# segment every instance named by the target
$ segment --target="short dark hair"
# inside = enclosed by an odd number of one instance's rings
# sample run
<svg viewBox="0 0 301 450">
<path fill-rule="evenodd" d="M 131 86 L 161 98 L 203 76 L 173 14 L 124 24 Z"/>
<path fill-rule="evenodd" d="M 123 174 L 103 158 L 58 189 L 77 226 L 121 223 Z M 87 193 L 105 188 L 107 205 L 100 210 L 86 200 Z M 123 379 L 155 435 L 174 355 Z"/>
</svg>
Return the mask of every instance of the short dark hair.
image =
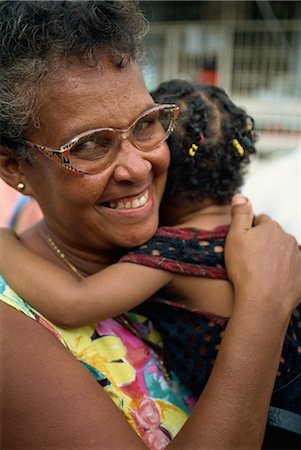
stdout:
<svg viewBox="0 0 301 450">
<path fill-rule="evenodd" d="M 171 153 L 171 161 L 164 201 L 177 198 L 177 196 L 185 197 L 193 201 L 201 201 L 208 197 L 214 199 L 217 203 L 227 204 L 242 185 L 246 168 L 250 161 L 250 155 L 256 152 L 255 145 L 256 137 L 254 129 L 254 120 L 241 108 L 235 105 L 223 89 L 215 86 L 192 83 L 185 80 L 175 79 L 161 83 L 157 89 L 151 93 L 156 102 L 169 102 L 179 104 L 181 112 L 177 126 L 173 134 L 169 137 L 168 142 Z M 192 152 L 193 156 L 189 155 L 189 148 Z"/>
<path fill-rule="evenodd" d="M 39 83 L 44 76 L 55 69 L 58 60 L 75 58 L 88 65 L 98 64 L 105 53 L 117 67 L 121 67 L 129 61 L 139 61 L 143 52 L 142 39 L 146 32 L 147 23 L 140 10 L 137 1 L 118 0 L 120 1 L 0 1 L 0 23 L 1 57 L 0 90 L 1 112 L 0 120 L 1 138 L 5 140 L 15 140 L 22 137 L 27 128 L 38 122 L 36 106 L 36 100 Z M 25 155 L 19 154 L 20 159 Z"/>
</svg>

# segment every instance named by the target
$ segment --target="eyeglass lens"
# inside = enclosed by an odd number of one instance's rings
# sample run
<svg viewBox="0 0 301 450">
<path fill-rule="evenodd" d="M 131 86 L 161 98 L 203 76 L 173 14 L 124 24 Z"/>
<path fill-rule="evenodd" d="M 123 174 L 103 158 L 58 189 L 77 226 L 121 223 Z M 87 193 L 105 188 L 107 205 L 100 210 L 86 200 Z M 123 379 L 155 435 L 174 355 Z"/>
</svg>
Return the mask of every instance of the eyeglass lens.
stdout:
<svg viewBox="0 0 301 450">
<path fill-rule="evenodd" d="M 109 165 L 114 159 L 119 149 L 122 131 L 118 131 L 107 129 L 103 129 L 82 137 L 71 151 L 69 157 L 69 161 L 70 165 L 77 169 L 87 173 L 93 173 Z M 143 151 L 148 151 L 153 149 L 167 138 L 173 128 L 173 113 L 168 107 L 150 112 L 133 124 L 128 131 L 124 132 L 126 136 L 134 146 Z"/>
</svg>

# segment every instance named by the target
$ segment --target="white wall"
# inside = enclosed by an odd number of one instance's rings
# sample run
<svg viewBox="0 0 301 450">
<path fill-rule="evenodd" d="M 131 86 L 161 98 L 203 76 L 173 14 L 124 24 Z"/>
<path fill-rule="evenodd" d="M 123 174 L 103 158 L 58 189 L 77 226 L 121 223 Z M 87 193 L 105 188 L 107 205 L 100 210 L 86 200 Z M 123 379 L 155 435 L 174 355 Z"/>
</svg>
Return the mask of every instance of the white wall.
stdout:
<svg viewBox="0 0 301 450">
<path fill-rule="evenodd" d="M 265 212 L 280 223 L 284 229 L 294 235 L 301 244 L 301 145 L 286 155 L 282 155 L 269 160 L 263 159 L 254 160 L 251 164 L 251 169 L 245 185 L 242 192 L 251 199 L 256 213 Z"/>
</svg>

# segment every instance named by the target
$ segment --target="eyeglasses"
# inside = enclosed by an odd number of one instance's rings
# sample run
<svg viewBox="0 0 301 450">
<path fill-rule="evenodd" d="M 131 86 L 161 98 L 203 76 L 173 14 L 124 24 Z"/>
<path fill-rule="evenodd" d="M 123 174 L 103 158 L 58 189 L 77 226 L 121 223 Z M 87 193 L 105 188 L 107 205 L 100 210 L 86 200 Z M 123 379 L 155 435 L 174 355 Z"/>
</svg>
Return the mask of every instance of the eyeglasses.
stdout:
<svg viewBox="0 0 301 450">
<path fill-rule="evenodd" d="M 179 107 L 173 104 L 164 104 L 160 105 L 156 105 L 142 113 L 129 127 L 124 129 L 104 128 L 95 129 L 84 132 L 73 138 L 73 139 L 56 150 L 27 141 L 22 141 L 28 146 L 41 152 L 46 156 L 62 165 L 66 169 L 85 174 L 93 174 L 105 169 L 113 162 L 120 148 L 121 141 L 127 139 L 138 149 L 144 152 L 150 151 L 154 149 L 167 139 L 174 129 L 179 113 Z"/>
</svg>

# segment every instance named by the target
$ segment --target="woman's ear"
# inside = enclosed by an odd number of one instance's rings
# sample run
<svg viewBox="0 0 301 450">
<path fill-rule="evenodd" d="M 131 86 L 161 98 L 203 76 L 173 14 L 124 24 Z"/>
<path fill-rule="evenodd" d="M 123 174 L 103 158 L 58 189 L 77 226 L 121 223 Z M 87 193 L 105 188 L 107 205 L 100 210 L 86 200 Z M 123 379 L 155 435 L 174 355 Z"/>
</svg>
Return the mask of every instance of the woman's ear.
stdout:
<svg viewBox="0 0 301 450">
<path fill-rule="evenodd" d="M 21 167 L 26 163 L 19 161 L 12 151 L 8 149 L 6 145 L 0 144 L 0 177 L 9 185 L 23 194 L 28 195 L 33 195 L 32 190 L 30 185 Z"/>
</svg>

